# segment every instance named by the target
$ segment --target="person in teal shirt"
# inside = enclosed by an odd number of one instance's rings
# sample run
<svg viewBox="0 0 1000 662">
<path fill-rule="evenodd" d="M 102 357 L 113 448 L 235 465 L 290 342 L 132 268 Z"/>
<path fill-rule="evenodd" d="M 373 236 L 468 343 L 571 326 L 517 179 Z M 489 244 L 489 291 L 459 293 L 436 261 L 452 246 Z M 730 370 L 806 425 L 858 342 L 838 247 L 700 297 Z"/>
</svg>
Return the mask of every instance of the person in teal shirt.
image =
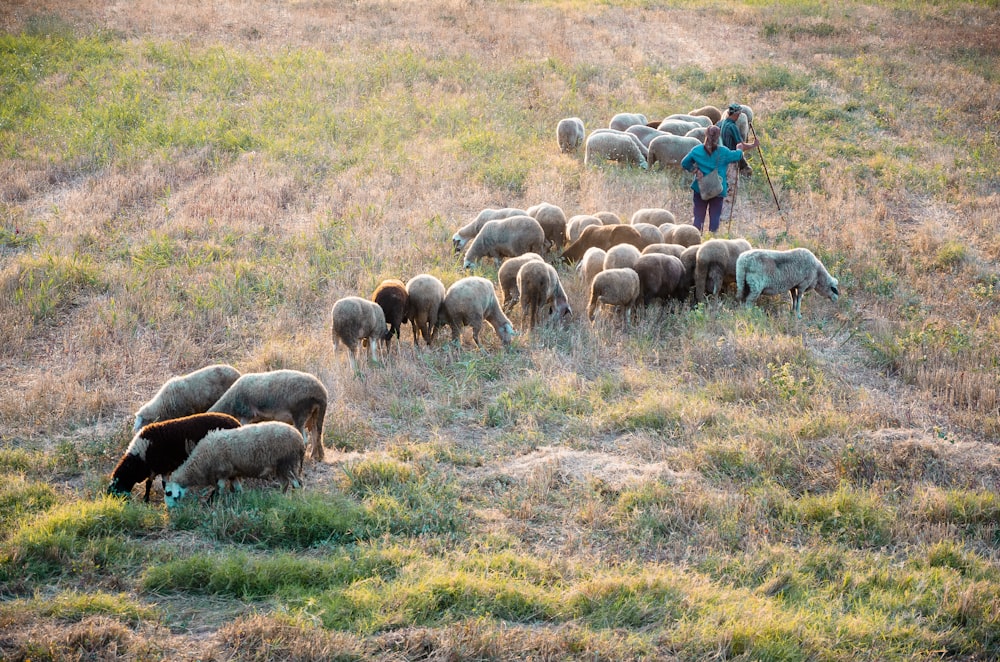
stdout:
<svg viewBox="0 0 1000 662">
<path fill-rule="evenodd" d="M 709 231 L 714 233 L 718 231 L 723 201 L 728 191 L 727 171 L 729 163 L 737 163 L 743 158 L 744 152 L 756 149 L 758 142 L 746 143 L 740 142 L 735 150 L 726 147 L 719 142 L 721 130 L 718 126 L 709 126 L 703 144 L 694 147 L 681 162 L 681 167 L 685 170 L 696 174 L 691 186 L 693 193 L 693 225 L 702 232 L 706 211 L 709 217 Z M 706 201 L 701 198 L 699 184 L 701 177 L 717 169 L 722 182 L 722 190 L 720 194 Z"/>
<path fill-rule="evenodd" d="M 735 205 L 740 175 L 748 177 L 752 174 L 752 170 L 744 157 L 738 163 L 729 163 L 727 170 L 727 181 L 731 183 L 723 202 L 721 216 L 731 219 Z M 737 149 L 737 145 L 744 139 L 737 123 L 743 110 L 743 106 L 735 102 L 728 106 L 726 116 L 719 125 L 721 130 L 720 141 L 723 145 L 731 149 Z"/>
</svg>

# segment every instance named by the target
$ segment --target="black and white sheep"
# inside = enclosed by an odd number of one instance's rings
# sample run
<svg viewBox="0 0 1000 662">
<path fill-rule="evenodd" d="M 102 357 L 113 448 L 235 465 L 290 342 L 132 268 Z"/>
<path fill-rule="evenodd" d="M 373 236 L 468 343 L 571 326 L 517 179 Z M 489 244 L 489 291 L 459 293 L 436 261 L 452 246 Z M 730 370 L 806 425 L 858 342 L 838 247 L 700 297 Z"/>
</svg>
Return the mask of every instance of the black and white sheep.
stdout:
<svg viewBox="0 0 1000 662">
<path fill-rule="evenodd" d="M 498 270 L 497 276 L 501 292 L 501 299 L 503 310 L 509 312 L 520 299 L 520 294 L 517 280 L 519 271 L 523 265 L 530 261 L 545 262 L 541 255 L 531 252 L 520 256 L 506 259 Z"/>
<path fill-rule="evenodd" d="M 585 127 L 583 122 L 579 117 L 563 118 L 558 122 L 556 130 L 556 136 L 558 145 L 562 153 L 575 153 L 583 145 L 585 134 Z"/>
<path fill-rule="evenodd" d="M 619 268 L 608 270 L 603 270 L 595 276 L 591 284 L 590 295 L 587 312 L 591 322 L 595 321 L 599 305 L 603 304 L 618 308 L 621 312 L 626 326 L 629 322 L 632 311 L 635 307 L 640 297 L 640 286 L 638 274 L 632 268 Z"/>
<path fill-rule="evenodd" d="M 521 298 L 522 324 L 526 324 L 527 328 L 534 328 L 538 321 L 538 312 L 540 308 L 550 307 L 554 316 L 562 318 L 572 314 L 567 297 L 555 268 L 545 262 L 529 261 L 520 268 L 517 274 L 517 285 Z"/>
<path fill-rule="evenodd" d="M 526 215 L 527 211 L 519 208 L 506 207 L 502 208 L 488 208 L 481 210 L 473 220 L 460 228 L 452 237 L 453 246 L 455 253 L 459 252 L 471 241 L 476 237 L 486 223 L 491 220 L 495 220 L 520 215 Z"/>
<path fill-rule="evenodd" d="M 386 339 L 386 345 L 390 342 L 393 335 L 399 340 L 401 325 L 407 323 L 408 294 L 405 283 L 398 279 L 386 279 L 381 282 L 373 293 L 372 300 L 382 309 L 385 320 L 389 330 Z"/>
<path fill-rule="evenodd" d="M 171 508 L 193 487 L 214 487 L 211 498 L 224 488 L 226 484 L 244 478 L 274 477 L 281 481 L 284 492 L 290 485 L 296 488 L 300 487 L 300 475 L 304 458 L 304 446 L 302 436 L 297 429 L 283 422 L 268 421 L 229 430 L 218 430 L 208 433 L 192 451 L 189 457 L 172 475 L 164 490 L 166 507 Z"/>
<path fill-rule="evenodd" d="M 686 293 L 678 291 L 684 280 L 684 268 L 679 258 L 675 256 L 658 253 L 649 253 L 641 256 L 636 262 L 633 268 L 639 276 L 640 290 L 644 305 L 648 305 L 655 299 L 659 299 L 664 302 L 677 299 L 683 299 Z"/>
<path fill-rule="evenodd" d="M 636 125 L 646 125 L 648 120 L 645 115 L 638 113 L 631 113 L 623 112 L 613 116 L 609 123 L 609 128 L 621 131 L 624 131 L 630 127 Z"/>
<path fill-rule="evenodd" d="M 514 257 L 530 252 L 543 254 L 545 247 L 545 232 L 537 220 L 527 215 L 520 215 L 487 222 L 469 246 L 464 258 L 464 268 L 469 269 L 477 264 L 483 257 L 491 257 L 499 263 L 503 258 Z"/>
<path fill-rule="evenodd" d="M 680 134 L 681 135 L 668 135 L 657 137 L 650 143 L 648 160 L 650 168 L 659 163 L 661 169 L 671 165 L 679 166 L 684 157 L 695 147 L 703 143 L 700 140 Z"/>
<path fill-rule="evenodd" d="M 228 414 L 216 413 L 199 413 L 183 417 L 150 423 L 136 432 L 111 475 L 111 482 L 107 490 L 108 494 L 123 496 L 130 494 L 135 484 L 145 479 L 144 501 L 149 502 L 151 486 L 156 476 L 167 477 L 187 459 L 193 447 L 198 444 L 207 433 L 213 430 L 240 427 L 240 421 Z"/>
<path fill-rule="evenodd" d="M 750 243 L 746 239 L 739 238 L 735 239 L 712 239 L 700 244 L 696 255 L 695 272 L 695 297 L 697 302 L 704 302 L 707 295 L 718 296 L 722 289 L 735 283 L 736 277 L 736 262 L 739 255 L 752 249 Z"/>
<path fill-rule="evenodd" d="M 585 228 L 592 225 L 599 226 L 603 225 L 603 221 L 596 216 L 588 214 L 580 214 L 571 217 L 567 223 L 567 238 L 570 244 L 577 240 Z"/>
<path fill-rule="evenodd" d="M 370 350 L 371 360 L 375 361 L 378 342 L 388 346 L 390 335 L 382 307 L 372 301 L 356 296 L 347 296 L 336 301 L 331 310 L 331 322 L 333 346 L 335 352 L 341 343 L 347 347 L 350 364 L 353 370 L 358 370 L 357 353 L 366 342 Z"/>
<path fill-rule="evenodd" d="M 587 166 L 602 161 L 614 161 L 644 169 L 648 168 L 647 158 L 643 153 L 646 149 L 635 135 L 619 132 L 602 131 L 593 133 L 586 139 L 584 162 Z"/>
<path fill-rule="evenodd" d="M 437 327 L 440 308 L 445 296 L 446 288 L 438 278 L 430 274 L 420 274 L 410 279 L 406 284 L 407 296 L 407 316 L 412 327 L 414 345 L 418 345 L 418 331 L 422 336 L 426 345 L 430 345 L 433 339 L 433 334 Z"/>
<path fill-rule="evenodd" d="M 290 369 L 272 371 L 246 374 L 239 378 L 209 411 L 227 413 L 237 418 L 243 425 L 263 421 L 280 421 L 293 424 L 309 449 L 309 456 L 318 462 L 324 458 L 323 429 L 328 400 L 328 392 L 322 382 L 312 374 Z"/>
<path fill-rule="evenodd" d="M 648 223 L 654 225 L 658 228 L 662 225 L 668 223 L 674 224 L 676 222 L 675 215 L 670 211 L 664 208 L 642 208 L 635 211 L 630 218 L 630 224 L 635 225 L 642 223 Z"/>
<path fill-rule="evenodd" d="M 144 426 L 151 423 L 204 412 L 240 377 L 240 372 L 231 366 L 224 364 L 213 364 L 187 374 L 173 377 L 163 384 L 156 394 L 135 413 L 133 432 L 137 432 Z"/>
<path fill-rule="evenodd" d="M 528 208 L 527 214 L 535 219 L 542 227 L 547 245 L 551 250 L 561 250 L 566 242 L 567 219 L 564 211 L 558 206 L 547 202 L 543 202 Z"/>
<path fill-rule="evenodd" d="M 631 244 L 618 244 L 607 248 L 603 268 L 605 270 L 619 268 L 632 267 L 639 258 L 641 253 L 639 248 Z"/>
<path fill-rule="evenodd" d="M 741 254 L 736 261 L 736 277 L 737 297 L 750 308 L 761 294 L 773 295 L 788 292 L 791 300 L 791 311 L 801 318 L 800 306 L 803 295 L 810 290 L 814 290 L 836 303 L 839 297 L 838 280 L 832 276 L 818 258 L 809 249 L 800 247 L 788 250 L 753 249 Z"/>
<path fill-rule="evenodd" d="M 461 333 L 465 326 L 473 327 L 473 339 L 477 346 L 482 347 L 479 336 L 484 320 L 491 325 L 504 345 L 510 345 L 514 335 L 513 326 L 502 310 L 491 281 L 481 277 L 469 276 L 456 281 L 448 289 L 440 310 L 439 325 L 448 324 L 451 330 L 453 340 L 461 342 Z"/>
</svg>

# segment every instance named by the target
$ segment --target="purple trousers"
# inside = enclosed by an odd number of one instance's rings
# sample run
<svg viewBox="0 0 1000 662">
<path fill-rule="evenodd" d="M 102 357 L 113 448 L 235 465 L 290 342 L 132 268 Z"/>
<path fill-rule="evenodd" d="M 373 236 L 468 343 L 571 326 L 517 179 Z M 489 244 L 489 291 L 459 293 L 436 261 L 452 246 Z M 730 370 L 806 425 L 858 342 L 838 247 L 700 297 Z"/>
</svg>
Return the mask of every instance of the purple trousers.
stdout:
<svg viewBox="0 0 1000 662">
<path fill-rule="evenodd" d="M 693 225 L 701 232 L 703 227 L 706 211 L 709 213 L 709 231 L 713 233 L 717 232 L 719 228 L 722 209 L 724 200 L 723 196 L 717 196 L 707 201 L 702 200 L 698 192 L 693 192 Z"/>
</svg>

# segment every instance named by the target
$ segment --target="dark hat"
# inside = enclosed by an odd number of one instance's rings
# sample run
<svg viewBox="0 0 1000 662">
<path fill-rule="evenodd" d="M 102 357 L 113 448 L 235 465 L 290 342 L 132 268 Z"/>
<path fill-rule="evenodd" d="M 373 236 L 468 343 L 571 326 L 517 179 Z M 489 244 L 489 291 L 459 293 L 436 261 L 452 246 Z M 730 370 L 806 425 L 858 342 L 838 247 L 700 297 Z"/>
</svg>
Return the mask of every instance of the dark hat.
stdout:
<svg viewBox="0 0 1000 662">
<path fill-rule="evenodd" d="M 741 112 L 742 110 L 742 106 L 738 103 L 733 102 L 735 103 L 731 103 L 728 107 L 728 111 L 732 113 L 735 112 Z"/>
</svg>

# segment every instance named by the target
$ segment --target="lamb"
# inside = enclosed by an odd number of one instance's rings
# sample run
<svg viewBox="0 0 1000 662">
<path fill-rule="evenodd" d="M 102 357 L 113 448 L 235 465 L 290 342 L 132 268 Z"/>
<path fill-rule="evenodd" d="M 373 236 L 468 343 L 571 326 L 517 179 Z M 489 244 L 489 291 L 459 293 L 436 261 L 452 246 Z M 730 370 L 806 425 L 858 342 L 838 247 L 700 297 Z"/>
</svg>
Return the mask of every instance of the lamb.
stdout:
<svg viewBox="0 0 1000 662">
<path fill-rule="evenodd" d="M 537 322 L 539 308 L 549 306 L 553 309 L 553 313 L 559 318 L 567 317 L 572 314 L 566 295 L 555 268 L 547 263 L 538 261 L 529 261 L 520 268 L 517 275 L 517 286 L 521 296 L 522 324 L 526 323 L 528 328 L 534 328 Z"/>
<path fill-rule="evenodd" d="M 648 169 L 647 160 L 641 149 L 641 144 L 632 134 L 601 132 L 595 132 L 588 137 L 585 144 L 585 152 L 584 163 L 588 165 L 600 160 L 617 161 L 629 165 L 636 165 L 643 169 Z"/>
<path fill-rule="evenodd" d="M 667 165 L 679 165 L 685 156 L 695 147 L 702 143 L 698 139 L 682 135 L 668 135 L 657 137 L 649 145 L 649 167 L 659 163 L 662 170 Z"/>
<path fill-rule="evenodd" d="M 676 119 L 666 119 L 657 127 L 659 131 L 682 137 L 691 130 L 703 126 L 698 122 L 692 122 Z"/>
<path fill-rule="evenodd" d="M 641 256 L 636 262 L 633 268 L 639 276 L 640 289 L 644 305 L 648 305 L 655 299 L 665 300 L 685 298 L 686 292 L 681 292 L 679 288 L 684 279 L 684 268 L 679 258 L 674 256 L 657 253 L 649 253 Z"/>
<path fill-rule="evenodd" d="M 666 209 L 662 208 L 641 208 L 633 213 L 630 220 L 630 224 L 635 225 L 642 223 L 648 223 L 658 227 L 666 223 L 675 223 L 675 217 L 673 213 Z"/>
<path fill-rule="evenodd" d="M 565 249 L 561 257 L 568 262 L 575 262 L 581 259 L 589 247 L 596 246 L 606 250 L 617 244 L 628 243 L 640 249 L 644 248 L 648 243 L 637 229 L 630 225 L 604 225 L 602 226 L 590 226 L 584 229 L 579 238 Z"/>
<path fill-rule="evenodd" d="M 529 215 L 519 215 L 503 219 L 488 221 L 469 246 L 464 259 L 464 269 L 470 269 L 485 257 L 491 257 L 498 262 L 504 257 L 515 257 L 528 252 L 543 253 L 545 245 L 545 233 L 541 225 Z"/>
<path fill-rule="evenodd" d="M 735 282 L 736 274 L 736 262 L 739 255 L 751 249 L 750 243 L 743 238 L 736 239 L 711 239 L 700 245 L 696 255 L 694 282 L 695 281 L 696 301 L 703 303 L 706 299 L 706 292 L 714 296 L 718 295 L 723 288 Z"/>
<path fill-rule="evenodd" d="M 641 254 L 639 248 L 630 244 L 617 244 L 607 249 L 603 269 L 604 270 L 617 268 L 632 267 L 639 258 Z"/>
<path fill-rule="evenodd" d="M 357 355 L 360 348 L 365 342 L 369 345 L 372 362 L 376 360 L 376 346 L 380 341 L 387 346 L 391 336 L 386 323 L 386 318 L 382 308 L 376 303 L 357 296 L 347 296 L 336 301 L 331 312 L 333 346 L 335 351 L 342 342 L 347 348 L 351 369 L 357 371 Z"/>
<path fill-rule="evenodd" d="M 557 143 L 562 153 L 575 153 L 583 143 L 585 135 L 585 129 L 583 121 L 577 117 L 572 117 L 560 120 L 557 125 L 556 132 Z"/>
<path fill-rule="evenodd" d="M 711 119 L 703 115 L 683 114 L 673 114 L 664 119 L 667 120 L 678 120 L 690 123 L 698 124 L 700 126 L 706 129 L 714 123 Z"/>
<path fill-rule="evenodd" d="M 486 222 L 518 215 L 527 215 L 526 211 L 522 209 L 509 207 L 503 208 L 488 208 L 481 210 L 475 219 L 459 229 L 452 238 L 454 250 L 457 253 L 470 241 L 476 237 Z"/>
<path fill-rule="evenodd" d="M 595 276 L 591 284 L 590 297 L 588 307 L 588 317 L 592 323 L 595 321 L 598 305 L 604 304 L 619 308 L 622 314 L 627 327 L 632 312 L 640 297 L 640 286 L 638 274 L 632 268 L 617 268 L 602 271 Z"/>
<path fill-rule="evenodd" d="M 289 422 L 296 428 L 309 447 L 309 454 L 312 459 L 320 461 L 324 458 L 323 427 L 328 399 L 327 389 L 319 379 L 312 374 L 288 369 L 267 372 L 243 374 L 230 388 L 208 411 L 231 414 L 243 424 L 272 420 Z"/>
<path fill-rule="evenodd" d="M 800 304 L 804 294 L 812 288 L 835 303 L 839 298 L 838 280 L 831 276 L 819 259 L 808 249 L 800 247 L 788 250 L 753 249 L 741 254 L 736 260 L 736 279 L 737 297 L 750 308 L 761 294 L 771 295 L 789 292 L 791 300 L 791 311 L 801 318 Z"/>
<path fill-rule="evenodd" d="M 148 424 L 135 434 L 111 475 L 111 482 L 107 489 L 108 494 L 119 496 L 129 495 L 137 482 L 145 480 L 144 502 L 149 502 L 151 486 L 156 476 L 168 476 L 186 460 L 193 447 L 198 444 L 207 433 L 213 430 L 237 428 L 241 422 L 229 414 L 213 413 L 198 413 L 192 415 Z"/>
<path fill-rule="evenodd" d="M 555 204 L 543 202 L 528 208 L 527 214 L 535 219 L 542 227 L 547 245 L 552 249 L 562 249 L 566 242 L 567 219 L 563 210 Z"/>
<path fill-rule="evenodd" d="M 603 225 L 601 219 L 593 215 L 582 214 L 571 217 L 567 223 L 567 236 L 569 243 L 576 241 L 584 229 L 592 224 L 598 226 Z"/>
<path fill-rule="evenodd" d="M 133 433 L 137 432 L 146 425 L 154 422 L 172 419 L 206 411 L 240 376 L 240 372 L 231 366 L 224 364 L 213 364 L 187 374 L 173 377 L 163 384 L 156 394 L 135 413 Z"/>
<path fill-rule="evenodd" d="M 433 333 L 437 327 L 438 323 L 439 310 L 444 299 L 446 291 L 445 286 L 437 277 L 429 274 L 420 274 L 413 277 L 406 283 L 407 296 L 407 317 L 412 325 L 414 346 L 418 345 L 418 332 L 422 335 L 425 344 L 429 346 L 433 339 Z"/>
<path fill-rule="evenodd" d="M 606 256 L 606 250 L 595 246 L 588 248 L 577 266 L 577 272 L 583 276 L 584 282 L 588 292 L 595 275 L 603 270 Z"/>
<path fill-rule="evenodd" d="M 639 222 L 641 223 L 632 223 L 631 225 L 638 230 L 643 238 L 650 244 L 659 243 L 663 243 L 663 235 L 657 226 L 649 223 Z"/>
<path fill-rule="evenodd" d="M 723 113 L 718 107 L 707 105 L 700 108 L 689 111 L 688 115 L 699 116 L 704 116 L 709 118 L 712 124 L 718 124 L 722 119 Z"/>
<path fill-rule="evenodd" d="M 462 329 L 466 326 L 471 326 L 473 330 L 473 339 L 478 347 L 482 347 L 479 336 L 484 320 L 490 323 L 505 347 L 511 343 L 514 333 L 511 322 L 502 311 L 491 281 L 481 277 L 469 276 L 456 281 L 447 291 L 441 309 L 439 323 L 449 325 L 452 333 L 452 339 L 460 342 Z"/>
<path fill-rule="evenodd" d="M 609 128 L 624 131 L 630 127 L 636 125 L 644 125 L 648 122 L 645 115 L 638 113 L 618 113 L 609 121 Z"/>
<path fill-rule="evenodd" d="M 673 243 L 688 246 L 696 245 L 701 243 L 701 233 L 695 226 L 688 224 L 678 224 L 671 228 L 664 230 L 661 225 L 661 231 L 663 235 L 663 243 Z"/>
<path fill-rule="evenodd" d="M 539 254 L 531 252 L 523 255 L 505 260 L 498 270 L 497 275 L 501 291 L 503 310 L 510 311 L 515 303 L 520 300 L 520 290 L 517 283 L 518 273 L 522 266 L 530 261 L 545 261 Z"/>
<path fill-rule="evenodd" d="M 393 335 L 400 340 L 400 326 L 408 321 L 407 314 L 407 302 L 408 296 L 406 286 L 400 279 L 386 279 L 381 282 L 372 295 L 372 300 L 382 309 L 386 323 L 388 324 L 389 330 L 386 340 L 387 347 Z"/>
<path fill-rule="evenodd" d="M 685 249 L 686 247 L 680 244 L 666 243 L 658 243 L 649 245 L 642 249 L 641 254 L 658 254 L 671 255 L 679 258 Z"/>
<path fill-rule="evenodd" d="M 295 489 L 300 487 L 299 475 L 304 458 L 303 438 L 297 429 L 283 422 L 269 421 L 236 428 L 210 432 L 192 451 L 189 457 L 172 475 L 164 490 L 167 508 L 174 508 L 191 487 L 213 486 L 212 498 L 229 482 L 244 478 L 255 478 L 270 475 L 280 479 L 284 493 L 291 484 Z"/>
</svg>

